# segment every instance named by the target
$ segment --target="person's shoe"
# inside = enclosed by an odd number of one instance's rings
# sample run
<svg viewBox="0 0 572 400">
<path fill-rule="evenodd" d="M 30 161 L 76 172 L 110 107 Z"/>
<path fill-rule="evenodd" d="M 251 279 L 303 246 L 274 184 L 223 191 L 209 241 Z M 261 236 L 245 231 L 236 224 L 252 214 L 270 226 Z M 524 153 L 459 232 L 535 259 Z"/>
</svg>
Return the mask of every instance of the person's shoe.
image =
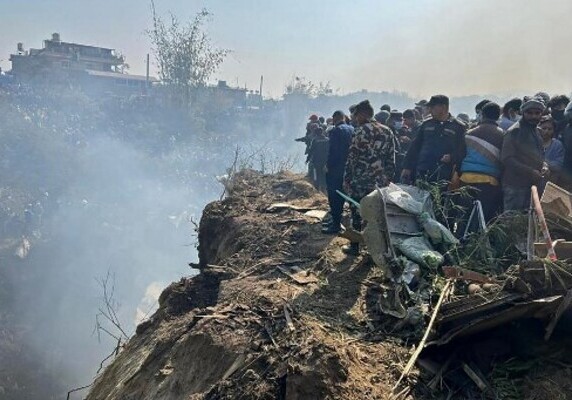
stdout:
<svg viewBox="0 0 572 400">
<path fill-rule="evenodd" d="M 342 250 L 345 254 L 355 256 L 359 255 L 359 243 L 351 243 L 350 245 L 346 245 L 342 246 Z"/>
<path fill-rule="evenodd" d="M 331 235 L 335 235 L 339 233 L 340 233 L 341 229 L 340 227 L 336 227 L 332 224 L 333 225 L 323 226 L 323 227 L 321 231 L 324 234 Z"/>
</svg>

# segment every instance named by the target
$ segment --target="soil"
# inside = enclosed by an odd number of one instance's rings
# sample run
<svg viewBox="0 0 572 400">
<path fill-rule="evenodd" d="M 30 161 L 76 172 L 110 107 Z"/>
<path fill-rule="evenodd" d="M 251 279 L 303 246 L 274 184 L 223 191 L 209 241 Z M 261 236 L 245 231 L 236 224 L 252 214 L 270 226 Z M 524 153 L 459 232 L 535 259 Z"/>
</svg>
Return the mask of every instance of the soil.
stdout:
<svg viewBox="0 0 572 400">
<path fill-rule="evenodd" d="M 199 275 L 171 284 L 161 295 L 159 309 L 150 319 L 139 326 L 136 334 L 96 380 L 86 400 L 152 400 L 279 399 L 292 400 L 337 399 L 390 399 L 393 387 L 413 351 L 420 331 L 395 330 L 397 320 L 379 313 L 377 302 L 381 272 L 364 252 L 358 257 L 347 256 L 340 250 L 346 239 L 320 234 L 321 221 L 294 210 L 267 211 L 273 203 L 287 203 L 304 208 L 327 210 L 327 199 L 301 176 L 285 172 L 270 176 L 246 169 L 234 177 L 232 189 L 224 200 L 209 204 L 204 210 L 199 229 Z M 548 376 L 534 368 L 522 382 L 528 389 L 523 399 L 540 399 L 555 393 L 550 379 L 558 380 L 560 393 L 568 393 L 572 383 L 570 369 L 562 366 Z M 414 370 L 410 388 L 401 399 L 447 398 L 448 390 L 432 393 L 418 379 L 420 371 Z M 453 399 L 474 398 L 458 394 Z"/>
</svg>

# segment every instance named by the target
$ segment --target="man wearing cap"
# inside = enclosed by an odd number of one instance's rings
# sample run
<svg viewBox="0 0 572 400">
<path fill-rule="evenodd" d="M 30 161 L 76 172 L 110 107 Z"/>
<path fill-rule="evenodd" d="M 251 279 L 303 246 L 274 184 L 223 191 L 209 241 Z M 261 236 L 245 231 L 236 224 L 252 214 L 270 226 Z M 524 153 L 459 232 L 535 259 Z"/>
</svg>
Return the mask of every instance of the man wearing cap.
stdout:
<svg viewBox="0 0 572 400">
<path fill-rule="evenodd" d="M 309 121 L 306 126 L 306 136 L 308 136 L 313 133 L 314 130 L 317 124 L 319 126 L 320 123 L 319 118 L 316 114 L 312 114 L 309 118 Z"/>
<path fill-rule="evenodd" d="M 329 149 L 329 140 L 324 129 L 318 129 L 314 138 L 311 142 L 308 149 L 308 156 L 309 162 L 312 166 L 312 181 L 317 190 L 325 192 L 326 188 L 326 166 Z"/>
<path fill-rule="evenodd" d="M 318 116 L 314 114 L 309 117 L 309 121 L 306 126 L 306 132 L 305 136 L 295 139 L 295 141 L 302 142 L 306 144 L 305 154 L 307 157 L 306 162 L 308 165 L 308 171 L 307 176 L 311 179 L 313 179 L 313 167 L 311 158 L 309 154 L 309 149 L 313 140 L 315 139 L 321 129 Z"/>
<path fill-rule="evenodd" d="M 545 109 L 545 105 L 541 99 L 531 98 L 521 106 L 522 119 L 509 128 L 504 137 L 501 154 L 501 161 L 504 167 L 502 180 L 505 211 L 524 211 L 528 209 L 530 204 L 531 186 L 541 184 L 544 177 L 548 175 L 548 167 L 544 162 L 544 158 L 542 142 L 537 130 L 537 126 Z"/>
<path fill-rule="evenodd" d="M 336 111 L 332 116 L 334 127 L 329 134 L 329 151 L 326 165 L 327 169 L 326 179 L 328 200 L 330 208 L 331 223 L 322 229 L 322 233 L 329 234 L 336 234 L 340 232 L 344 200 L 336 191 L 343 191 L 343 184 L 345 167 L 349 149 L 354 131 L 353 127 L 345 123 L 345 116 L 343 111 Z"/>
<path fill-rule="evenodd" d="M 385 126 L 372 119 L 374 112 L 369 100 L 365 100 L 356 106 L 355 115 L 358 126 L 354 133 L 349 150 L 344 179 L 344 186 L 349 196 L 358 202 L 376 188 L 376 184 L 382 186 L 387 186 L 393 177 L 395 170 L 395 147 L 392 132 Z M 352 206 L 352 225 L 355 230 L 361 231 L 361 218 L 357 209 Z M 357 255 L 359 251 L 359 243 L 355 242 L 343 249 L 348 254 Z"/>
<path fill-rule="evenodd" d="M 315 134 L 317 129 L 320 128 L 319 117 L 314 114 L 309 117 L 309 120 L 306 126 L 306 135 L 299 138 L 296 138 L 295 141 L 302 142 L 306 143 L 306 145 L 309 145 L 309 143 Z"/>
<path fill-rule="evenodd" d="M 450 180 L 454 171 L 465 157 L 465 139 L 466 125 L 452 116 L 449 112 L 449 98 L 443 95 L 434 95 L 427 104 L 430 110 L 432 118 L 423 122 L 415 139 L 410 146 L 404 161 L 404 168 L 401 175 L 401 182 L 410 183 L 417 178 L 432 183 Z"/>
<path fill-rule="evenodd" d="M 391 115 L 390 112 L 389 112 L 385 110 L 382 110 L 378 112 L 374 117 L 375 120 L 380 123 L 387 126 Z"/>
</svg>

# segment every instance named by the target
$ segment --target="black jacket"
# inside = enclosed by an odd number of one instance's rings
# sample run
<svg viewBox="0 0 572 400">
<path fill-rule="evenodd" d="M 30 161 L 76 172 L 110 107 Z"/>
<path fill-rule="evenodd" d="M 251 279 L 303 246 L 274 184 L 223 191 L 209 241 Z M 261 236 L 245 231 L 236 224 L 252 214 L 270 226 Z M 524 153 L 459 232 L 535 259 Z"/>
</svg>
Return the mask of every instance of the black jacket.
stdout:
<svg viewBox="0 0 572 400">
<path fill-rule="evenodd" d="M 405 158 L 404 167 L 406 169 L 420 171 L 433 171 L 441 166 L 441 158 L 447 154 L 451 154 L 451 164 L 447 167 L 459 166 L 466 153 L 465 137 L 466 125 L 462 122 L 451 116 L 443 122 L 432 119 L 427 120 L 422 123 L 415 138 L 412 142 Z"/>
</svg>

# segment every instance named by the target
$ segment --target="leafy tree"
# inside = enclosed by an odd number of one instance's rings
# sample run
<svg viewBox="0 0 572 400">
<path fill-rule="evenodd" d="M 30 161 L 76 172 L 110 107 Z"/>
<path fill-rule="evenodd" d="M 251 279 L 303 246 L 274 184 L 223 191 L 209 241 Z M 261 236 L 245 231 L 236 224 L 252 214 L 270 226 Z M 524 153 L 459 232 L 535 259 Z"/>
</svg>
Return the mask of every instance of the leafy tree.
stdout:
<svg viewBox="0 0 572 400">
<path fill-rule="evenodd" d="M 205 86 L 212 75 L 219 67 L 229 52 L 229 50 L 216 48 L 212 44 L 210 38 L 203 28 L 206 20 L 211 14 L 205 9 L 198 13 L 192 21 L 184 25 L 171 13 L 170 21 L 166 22 L 157 14 L 153 0 L 151 6 L 153 22 L 153 26 L 147 33 L 152 42 L 153 50 L 159 70 L 160 79 L 166 84 L 183 89 L 188 93 L 188 89 Z"/>
<path fill-rule="evenodd" d="M 314 98 L 319 96 L 328 95 L 334 93 L 329 82 L 320 82 L 316 84 L 308 80 L 304 77 L 295 76 L 286 86 L 285 91 L 285 95 L 302 95 Z"/>
</svg>

